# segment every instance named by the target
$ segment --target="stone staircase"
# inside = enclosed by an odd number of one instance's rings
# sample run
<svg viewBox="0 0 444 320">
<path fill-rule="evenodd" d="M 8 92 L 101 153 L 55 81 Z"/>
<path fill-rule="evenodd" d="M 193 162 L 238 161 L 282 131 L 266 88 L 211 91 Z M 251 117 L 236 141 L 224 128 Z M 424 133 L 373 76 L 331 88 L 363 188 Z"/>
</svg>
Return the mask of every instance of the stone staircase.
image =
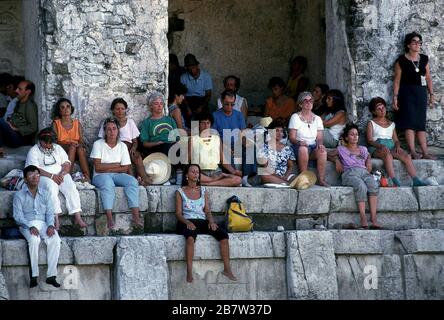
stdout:
<svg viewBox="0 0 444 320">
<path fill-rule="evenodd" d="M 283 226 L 285 230 L 309 230 L 321 225 L 329 229 L 341 229 L 345 224 L 352 223 L 359 224 L 359 216 L 352 188 L 342 187 L 340 177 L 335 171 L 333 163 L 328 163 L 326 179 L 333 187 L 327 188 L 316 186 L 304 191 L 289 189 L 274 189 L 258 187 L 252 188 L 240 187 L 236 188 L 216 187 L 209 187 L 210 204 L 217 221 L 224 221 L 225 202 L 231 195 L 237 195 L 245 204 L 248 212 L 254 217 L 256 231 L 275 231 L 278 226 Z M 404 187 L 398 188 L 381 188 L 378 200 L 378 212 L 380 223 L 389 230 L 403 230 L 421 228 L 444 229 L 444 160 L 414 160 L 419 177 L 424 178 L 434 177 L 440 185 L 411 188 L 411 180 L 400 161 L 395 161 L 395 171 Z M 84 219 L 88 226 L 87 230 L 83 231 L 75 227 L 72 222 L 72 217 L 67 214 L 64 197 L 60 194 L 62 209 L 60 234 L 64 236 L 95 235 L 103 236 L 110 235 L 125 235 L 134 234 L 131 225 L 131 217 L 122 188 L 116 188 L 116 199 L 113 210 L 118 230 L 110 232 L 107 228 L 98 190 L 79 190 L 81 198 Z M 176 224 L 174 194 L 179 186 L 172 186 L 158 186 L 140 187 L 140 209 L 145 221 L 144 233 L 174 233 Z M 14 192 L 2 189 L 0 195 L 0 228 L 15 226 L 12 216 L 12 203 Z M 0 159 L 0 177 L 14 168 L 23 168 L 26 154 L 29 147 L 23 147 L 11 154 L 9 150 L 6 158 Z M 374 169 L 383 169 L 382 160 L 372 159 Z"/>
</svg>

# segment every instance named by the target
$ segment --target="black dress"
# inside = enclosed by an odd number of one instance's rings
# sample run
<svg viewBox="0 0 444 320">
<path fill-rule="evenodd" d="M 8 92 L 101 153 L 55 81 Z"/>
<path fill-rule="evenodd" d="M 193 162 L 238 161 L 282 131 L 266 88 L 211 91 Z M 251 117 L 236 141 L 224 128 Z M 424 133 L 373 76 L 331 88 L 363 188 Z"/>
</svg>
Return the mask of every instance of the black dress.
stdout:
<svg viewBox="0 0 444 320">
<path fill-rule="evenodd" d="M 398 102 L 399 110 L 395 112 L 395 122 L 397 127 L 401 130 L 411 129 L 417 131 L 425 131 L 426 121 L 427 99 L 427 86 L 421 84 L 421 76 L 425 77 L 426 69 L 429 59 L 427 55 L 420 54 L 419 65 L 419 73 L 415 70 L 418 65 L 418 61 L 413 61 L 409 60 L 403 55 L 399 56 L 396 62 L 398 62 L 402 71 L 400 83 L 400 88 L 398 94 Z"/>
</svg>

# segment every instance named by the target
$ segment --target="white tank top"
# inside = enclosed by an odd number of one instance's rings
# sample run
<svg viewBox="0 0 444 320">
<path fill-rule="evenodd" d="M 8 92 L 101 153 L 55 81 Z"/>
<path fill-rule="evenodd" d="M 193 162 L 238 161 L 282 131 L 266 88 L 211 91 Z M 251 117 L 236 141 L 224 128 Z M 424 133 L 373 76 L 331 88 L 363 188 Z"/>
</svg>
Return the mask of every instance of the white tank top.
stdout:
<svg viewBox="0 0 444 320">
<path fill-rule="evenodd" d="M 373 128 L 373 141 L 375 141 L 378 139 L 392 139 L 393 135 L 393 131 L 395 128 L 395 124 L 393 121 L 389 127 L 385 128 L 379 125 L 372 120 L 370 120 L 372 124 Z"/>
</svg>

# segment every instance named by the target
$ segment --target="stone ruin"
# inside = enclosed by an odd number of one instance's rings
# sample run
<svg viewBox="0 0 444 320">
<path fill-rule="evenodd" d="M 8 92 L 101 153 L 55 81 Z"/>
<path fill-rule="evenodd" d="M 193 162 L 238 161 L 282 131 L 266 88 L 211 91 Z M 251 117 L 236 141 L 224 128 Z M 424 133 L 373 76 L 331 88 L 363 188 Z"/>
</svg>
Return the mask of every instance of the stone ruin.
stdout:
<svg viewBox="0 0 444 320">
<path fill-rule="evenodd" d="M 438 108 L 429 111 L 427 128 L 429 144 L 444 147 L 444 119 L 441 108 L 444 103 L 443 59 L 444 55 L 442 18 L 444 14 L 443 1 L 409 0 L 386 0 L 382 1 L 362 0 L 297 0 L 258 1 L 228 0 L 215 1 L 195 0 L 101 0 L 45 0 L 25 1 L 7 0 L 0 3 L 0 45 L 2 52 L 0 59 L 0 72 L 22 73 L 37 84 L 36 100 L 41 109 L 40 127 L 48 125 L 53 104 L 59 97 L 69 97 L 77 108 L 76 115 L 83 122 L 87 141 L 92 142 L 96 138 L 100 121 L 109 113 L 110 101 L 119 96 L 127 100 L 130 107 L 130 114 L 138 123 L 147 116 L 146 96 L 154 90 L 167 94 L 168 52 L 176 53 L 181 61 L 187 52 L 195 53 L 204 69 L 212 75 L 214 87 L 212 103 L 215 107 L 217 95 L 222 91 L 222 78 L 233 72 L 241 78 L 241 93 L 249 99 L 250 105 L 261 105 L 269 94 L 266 84 L 272 75 L 287 78 L 290 59 L 297 55 L 305 55 L 309 61 L 307 73 L 312 84 L 323 82 L 344 91 L 350 118 L 364 126 L 369 117 L 366 105 L 372 96 L 379 95 L 391 101 L 393 77 L 393 64 L 397 56 L 403 52 L 402 41 L 406 32 L 417 31 L 424 36 L 424 52 L 429 55 L 437 104 Z"/>
</svg>

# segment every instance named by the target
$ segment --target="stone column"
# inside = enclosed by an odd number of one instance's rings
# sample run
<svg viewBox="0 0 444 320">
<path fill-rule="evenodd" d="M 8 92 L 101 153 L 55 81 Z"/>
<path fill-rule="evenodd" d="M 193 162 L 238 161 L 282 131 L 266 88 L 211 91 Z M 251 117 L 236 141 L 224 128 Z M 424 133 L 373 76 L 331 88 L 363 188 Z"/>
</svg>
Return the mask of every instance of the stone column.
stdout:
<svg viewBox="0 0 444 320">
<path fill-rule="evenodd" d="M 43 97 L 42 116 L 44 124 L 49 124 L 53 104 L 62 96 L 71 99 L 76 109 L 74 116 L 81 120 L 87 142 L 91 143 L 96 139 L 100 122 L 106 117 L 111 115 L 110 106 L 112 100 L 117 97 L 122 97 L 128 102 L 130 116 L 138 123 L 148 115 L 146 104 L 147 94 L 156 90 L 166 94 L 168 47 L 166 35 L 168 26 L 167 0 L 104 0 L 100 1 L 90 0 L 40 0 L 40 21 L 43 26 L 42 63 L 43 77 Z"/>
</svg>

